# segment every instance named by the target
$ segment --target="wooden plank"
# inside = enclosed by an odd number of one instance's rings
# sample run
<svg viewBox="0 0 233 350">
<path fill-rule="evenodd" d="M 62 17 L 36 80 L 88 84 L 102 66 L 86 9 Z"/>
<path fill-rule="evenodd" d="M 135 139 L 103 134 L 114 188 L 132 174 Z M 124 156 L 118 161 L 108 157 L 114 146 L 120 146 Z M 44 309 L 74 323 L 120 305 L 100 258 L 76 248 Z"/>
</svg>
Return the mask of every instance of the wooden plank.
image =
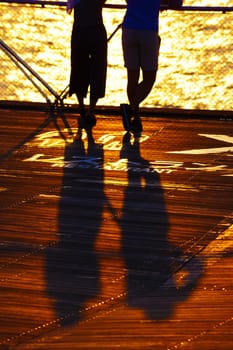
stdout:
<svg viewBox="0 0 233 350">
<path fill-rule="evenodd" d="M 231 151 L 221 151 L 221 147 L 232 146 L 231 122 L 222 120 L 196 119 L 178 119 L 143 116 L 144 131 L 140 139 L 125 134 L 122 128 L 121 119 L 118 115 L 97 116 L 98 121 L 91 136 L 77 130 L 77 114 L 67 114 L 66 119 L 71 129 L 66 129 L 62 119 L 49 119 L 44 111 L 1 110 L 0 136 L 1 163 L 0 176 L 1 181 L 0 190 L 0 272 L 1 290 L 0 313 L 0 347 L 4 349 L 113 349 L 117 347 L 127 349 L 221 349 L 220 344 L 226 349 L 232 348 L 233 340 L 230 330 L 233 322 L 232 283 L 232 241 L 233 193 L 232 178 L 233 172 Z M 200 150 L 200 152 L 185 152 L 191 150 Z"/>
</svg>

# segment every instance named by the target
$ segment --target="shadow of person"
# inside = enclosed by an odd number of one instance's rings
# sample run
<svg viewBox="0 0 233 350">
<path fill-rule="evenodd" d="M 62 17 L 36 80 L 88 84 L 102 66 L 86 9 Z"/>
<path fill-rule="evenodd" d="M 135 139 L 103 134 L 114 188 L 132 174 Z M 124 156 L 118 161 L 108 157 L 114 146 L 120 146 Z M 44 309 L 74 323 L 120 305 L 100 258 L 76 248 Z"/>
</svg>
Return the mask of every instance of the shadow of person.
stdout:
<svg viewBox="0 0 233 350">
<path fill-rule="evenodd" d="M 140 139 L 134 138 L 131 141 L 131 135 L 127 132 L 123 138 L 122 146 L 120 157 L 125 159 L 128 165 L 128 185 L 125 190 L 124 197 L 123 211 L 121 223 L 122 233 L 122 252 L 127 272 L 126 283 L 127 302 L 129 306 L 143 309 L 150 319 L 157 320 L 168 318 L 171 314 L 176 303 L 186 298 L 191 291 L 187 285 L 177 291 L 175 280 L 173 278 L 173 272 L 177 267 L 175 262 L 181 258 L 182 252 L 176 247 L 169 243 L 168 233 L 169 227 L 169 222 L 164 199 L 163 189 L 160 182 L 160 177 L 148 161 L 141 157 L 140 152 Z M 170 281 L 166 289 L 160 289 L 166 281 Z"/>
<path fill-rule="evenodd" d="M 78 138 L 74 143 L 66 145 L 64 156 L 64 170 L 60 196 L 58 223 L 58 239 L 56 244 L 50 247 L 47 251 L 46 265 L 47 287 L 49 296 L 53 299 L 56 316 L 59 322 L 63 326 L 70 326 L 81 319 L 85 301 L 94 297 L 98 294 L 100 288 L 98 259 L 95 250 L 95 244 L 101 223 L 104 198 L 103 183 L 103 151 L 101 146 L 95 143 L 90 130 L 87 133 L 87 143 L 82 140 L 82 129 L 78 133 Z"/>
</svg>

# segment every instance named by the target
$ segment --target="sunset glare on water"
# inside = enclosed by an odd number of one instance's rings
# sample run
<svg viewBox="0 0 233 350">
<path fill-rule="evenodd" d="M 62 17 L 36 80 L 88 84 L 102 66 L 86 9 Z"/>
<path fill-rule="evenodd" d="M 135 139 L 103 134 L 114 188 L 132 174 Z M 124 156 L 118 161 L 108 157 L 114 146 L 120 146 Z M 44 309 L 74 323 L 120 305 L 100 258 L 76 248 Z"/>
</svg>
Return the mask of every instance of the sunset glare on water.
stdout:
<svg viewBox="0 0 233 350">
<path fill-rule="evenodd" d="M 157 80 L 151 93 L 142 106 L 155 107 L 170 107 L 194 109 L 207 109 L 232 110 L 233 66 L 232 59 L 233 13 L 209 12 L 191 12 L 163 11 L 160 15 L 160 35 L 162 40 L 161 45 Z M 63 7 L 48 6 L 43 8 L 39 6 L 8 4 L 0 4 L 2 16 L 2 20 L 0 26 L 2 39 L 24 59 L 53 89 L 59 93 L 69 84 L 70 64 L 70 38 L 73 19 L 73 15 L 68 15 Z M 108 53 L 108 64 L 106 96 L 98 104 L 116 106 L 127 101 L 126 90 L 126 73 L 123 63 L 121 44 L 121 29 L 119 29 L 109 42 Z M 5 54 L 1 51 L 2 71 L 3 76 L 0 100 L 44 101 L 43 97 L 24 76 L 22 72 L 16 67 Z M 125 9 L 104 9 L 104 20 L 109 37 L 122 21 Z M 186 0 L 183 5 L 190 6 L 213 6 L 213 2 L 206 0 Z M 219 0 L 214 3 L 214 6 L 232 6 L 232 0 Z M 124 0 L 111 0 L 106 3 L 125 4 Z M 73 97 L 65 102 L 76 103 L 76 99 Z"/>
<path fill-rule="evenodd" d="M 104 9 L 103 14 L 109 40 L 106 96 L 99 100 L 96 110 L 88 109 L 89 98 L 85 100 L 85 106 L 78 106 L 76 97 L 64 97 L 69 87 L 70 65 L 70 46 L 73 16 L 66 13 L 65 5 L 39 5 L 37 0 L 37 4 L 0 3 L 0 52 L 1 72 L 0 95 L 0 209 L 1 213 L 0 226 L 0 350 L 233 350 L 233 286 L 232 282 L 233 252 L 233 57 L 233 0 L 184 0 L 185 6 L 228 6 L 228 11 L 184 11 L 165 10 L 160 13 L 160 27 L 161 46 L 157 79 L 151 92 L 142 105 L 138 113 L 143 125 L 141 129 L 135 113 L 122 113 L 121 103 L 127 103 L 126 87 L 127 83 L 126 70 L 123 63 L 120 26 L 126 9 Z M 125 4 L 124 0 L 107 0 L 107 4 Z M 149 0 L 140 0 L 143 5 Z"/>
</svg>

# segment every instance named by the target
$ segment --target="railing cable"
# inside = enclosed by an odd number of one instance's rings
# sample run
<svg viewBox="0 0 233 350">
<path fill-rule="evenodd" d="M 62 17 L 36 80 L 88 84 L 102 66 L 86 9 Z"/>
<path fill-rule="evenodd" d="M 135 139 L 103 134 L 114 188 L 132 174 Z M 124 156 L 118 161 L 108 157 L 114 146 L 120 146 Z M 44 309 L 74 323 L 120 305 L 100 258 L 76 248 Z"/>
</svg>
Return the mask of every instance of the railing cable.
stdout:
<svg viewBox="0 0 233 350">
<path fill-rule="evenodd" d="M 220 12 L 224 13 L 229 12 L 233 12 L 233 6 L 181 6 L 177 8 L 171 8 L 167 5 L 162 4 L 160 8 L 163 10 L 187 11 L 202 12 Z M 43 7 L 48 6 L 57 6 L 61 7 L 66 6 L 66 1 L 38 0 L 0 0 L 0 3 L 21 4 L 39 5 Z M 104 8 L 111 9 L 125 9 L 127 5 L 119 4 L 106 4 L 105 3 Z"/>
</svg>

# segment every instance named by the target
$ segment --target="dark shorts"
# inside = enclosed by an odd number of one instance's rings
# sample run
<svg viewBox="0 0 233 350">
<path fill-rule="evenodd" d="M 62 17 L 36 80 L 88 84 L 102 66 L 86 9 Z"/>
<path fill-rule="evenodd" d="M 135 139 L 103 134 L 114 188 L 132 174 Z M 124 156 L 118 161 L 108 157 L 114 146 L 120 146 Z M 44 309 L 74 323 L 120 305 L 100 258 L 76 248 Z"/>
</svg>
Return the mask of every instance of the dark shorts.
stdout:
<svg viewBox="0 0 233 350">
<path fill-rule="evenodd" d="M 122 44 L 123 52 L 125 67 L 129 69 L 136 70 L 140 68 L 147 71 L 153 71 L 158 69 L 158 61 L 160 42 L 161 41 L 157 31 L 149 30 L 138 30 L 122 28 Z"/>
<path fill-rule="evenodd" d="M 105 27 L 101 25 L 85 27 L 76 27 L 74 24 L 71 39 L 71 65 L 70 86 L 69 93 L 70 97 L 74 93 L 79 94 L 85 98 L 90 87 L 90 94 L 92 98 L 100 98 L 105 96 L 107 61 L 107 37 Z"/>
</svg>

